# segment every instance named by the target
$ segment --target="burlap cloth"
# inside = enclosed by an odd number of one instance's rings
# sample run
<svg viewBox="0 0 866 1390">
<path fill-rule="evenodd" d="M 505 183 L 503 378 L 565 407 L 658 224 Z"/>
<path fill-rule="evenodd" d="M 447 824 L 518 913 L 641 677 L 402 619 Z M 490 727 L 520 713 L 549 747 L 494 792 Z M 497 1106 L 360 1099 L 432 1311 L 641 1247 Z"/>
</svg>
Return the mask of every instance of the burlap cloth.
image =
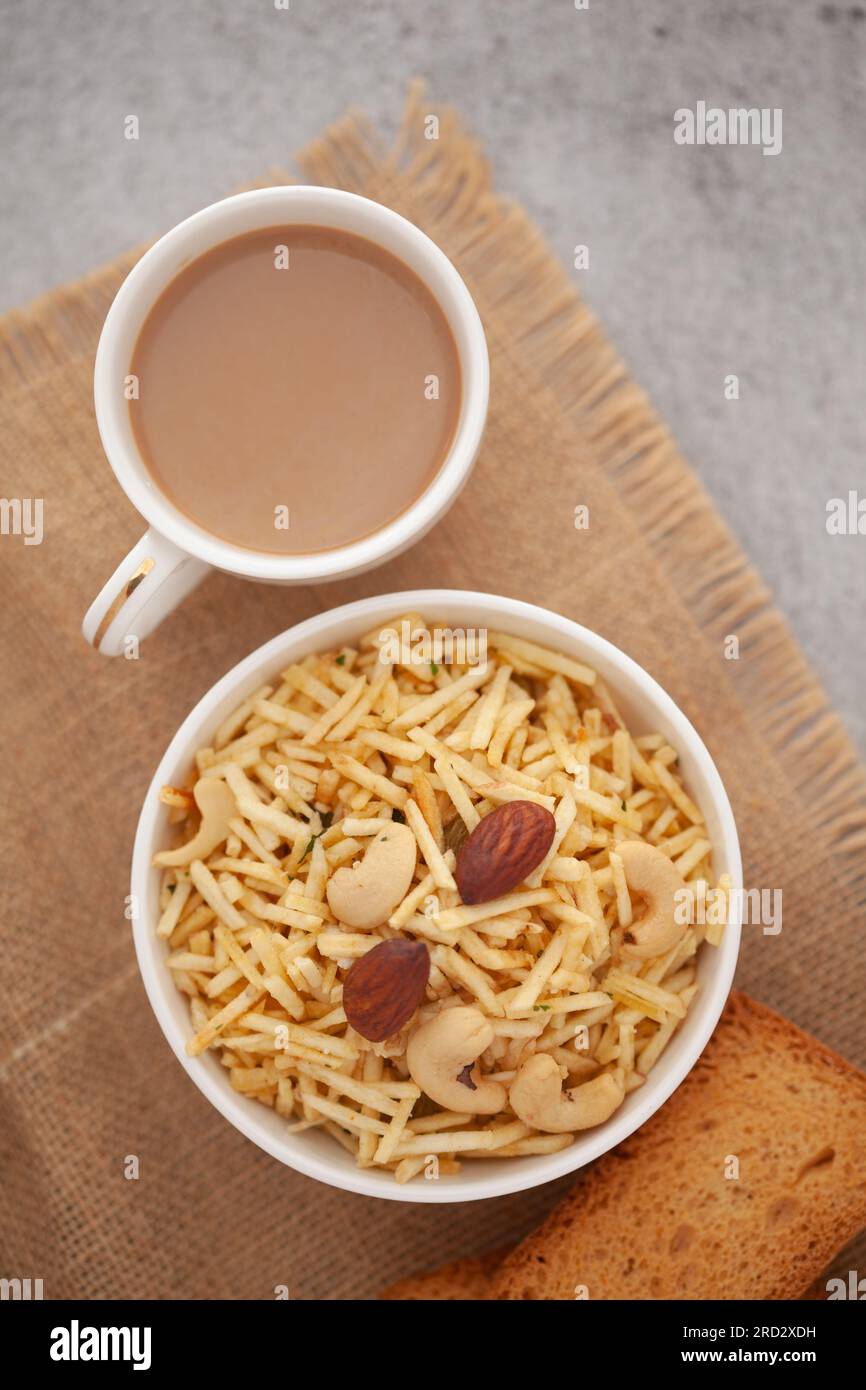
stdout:
<svg viewBox="0 0 866 1390">
<path fill-rule="evenodd" d="M 361 117 L 349 116 L 301 156 L 301 177 L 367 194 L 397 209 L 425 229 L 457 264 L 478 304 L 492 352 L 491 413 L 482 456 L 458 504 L 426 540 L 399 559 L 357 581 L 283 590 L 214 574 L 142 648 L 140 660 L 105 659 L 86 647 L 78 629 L 83 610 L 143 527 L 104 461 L 94 421 L 90 378 L 100 325 L 133 255 L 8 317 L 0 325 L 2 493 L 44 499 L 45 537 L 41 547 L 3 536 L 2 705 L 4 732 L 2 1031 L 2 1194 L 0 1198 L 0 1275 L 43 1278 L 46 1297 L 269 1298 L 281 1283 L 297 1298 L 360 1298 L 421 1267 L 509 1242 L 534 1225 L 571 1180 L 505 1199 L 443 1208 L 392 1204 L 330 1190 L 279 1165 L 230 1129 L 184 1076 L 158 1030 L 140 983 L 124 908 L 132 840 L 143 793 L 171 733 L 212 682 L 258 644 L 312 613 L 369 593 L 434 585 L 490 590 L 545 605 L 598 630 L 630 653 L 666 687 L 701 731 L 718 763 L 738 817 L 747 885 L 783 889 L 784 928 L 777 938 L 746 927 L 738 983 L 861 1065 L 865 1062 L 866 952 L 857 931 L 866 895 L 866 779 L 845 734 L 763 587 L 565 273 L 523 213 L 492 192 L 485 160 L 451 113 L 441 111 L 438 141 L 423 138 L 429 103 L 415 90 L 395 149 L 385 150 Z M 589 530 L 574 527 L 576 505 L 589 506 Z M 723 655 L 727 635 L 739 637 L 739 660 Z M 138 1180 L 123 1176 L 127 1155 L 140 1159 Z"/>
</svg>

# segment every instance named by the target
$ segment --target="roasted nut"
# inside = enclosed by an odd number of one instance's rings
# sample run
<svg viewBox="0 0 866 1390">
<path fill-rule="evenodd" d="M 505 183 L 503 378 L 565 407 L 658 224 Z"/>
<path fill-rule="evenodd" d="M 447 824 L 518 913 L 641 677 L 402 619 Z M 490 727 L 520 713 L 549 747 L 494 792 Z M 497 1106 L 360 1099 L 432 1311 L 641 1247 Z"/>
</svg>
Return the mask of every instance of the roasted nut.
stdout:
<svg viewBox="0 0 866 1390">
<path fill-rule="evenodd" d="M 206 859 L 219 844 L 225 841 L 229 833 L 229 820 L 237 814 L 235 799 L 226 782 L 220 778 L 200 778 L 195 785 L 192 793 L 201 816 L 201 824 L 195 836 L 185 845 L 174 850 L 158 852 L 154 857 L 154 864 L 166 867 L 186 866 L 196 859 Z"/>
<path fill-rule="evenodd" d="M 393 821 L 372 839 L 362 859 L 356 865 L 339 868 L 328 881 L 326 892 L 328 904 L 340 922 L 360 930 L 374 928 L 384 923 L 408 892 L 415 870 L 417 847 L 414 835 L 406 825 Z"/>
<path fill-rule="evenodd" d="M 424 943 L 400 938 L 394 938 L 382 942 L 352 964 L 344 982 L 342 1003 L 349 1025 L 368 1041 L 381 1042 L 399 1032 L 409 1021 L 424 998 L 430 967 L 429 951 Z"/>
<path fill-rule="evenodd" d="M 608 1072 L 563 1092 L 560 1068 L 554 1058 L 545 1053 L 535 1053 L 523 1063 L 510 1087 L 509 1102 L 518 1118 L 535 1129 L 551 1133 L 571 1132 L 592 1127 L 605 1121 L 619 1107 L 624 1097 L 624 1088 L 618 1075 Z"/>
<path fill-rule="evenodd" d="M 472 1114 L 494 1114 L 502 1110 L 506 1102 L 506 1090 L 500 1083 L 484 1079 L 477 1068 L 477 1060 L 494 1039 L 493 1027 L 478 1010 L 469 1006 L 456 1006 L 442 1011 L 413 1031 L 407 1044 L 406 1061 L 412 1078 L 425 1094 L 445 1109 Z"/>
<path fill-rule="evenodd" d="M 647 960 L 663 954 L 678 944 L 687 930 L 687 922 L 678 922 L 676 916 L 677 893 L 684 890 L 685 884 L 677 868 L 665 854 L 654 846 L 642 841 L 623 841 L 617 846 L 629 890 L 644 899 L 647 908 L 625 930 L 620 954 L 625 958 Z"/>
<path fill-rule="evenodd" d="M 456 862 L 455 877 L 464 904 L 474 904 L 492 900 L 507 893 L 521 883 L 543 860 L 552 842 L 556 827 L 554 817 L 545 807 L 527 800 L 514 800 L 503 804 L 483 818 L 460 848 Z"/>
</svg>

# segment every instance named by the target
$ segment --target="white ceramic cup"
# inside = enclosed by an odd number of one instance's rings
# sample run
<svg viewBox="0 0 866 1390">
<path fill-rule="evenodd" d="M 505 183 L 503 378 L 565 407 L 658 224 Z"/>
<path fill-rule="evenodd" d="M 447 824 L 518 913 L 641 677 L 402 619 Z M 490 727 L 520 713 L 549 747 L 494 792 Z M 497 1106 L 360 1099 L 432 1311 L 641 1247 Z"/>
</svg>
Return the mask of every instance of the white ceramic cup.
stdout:
<svg viewBox="0 0 866 1390">
<path fill-rule="evenodd" d="M 317 1180 L 358 1193 L 407 1202 L 455 1202 L 499 1196 L 550 1181 L 599 1157 L 637 1129 L 664 1103 L 697 1061 L 718 1021 L 732 983 L 740 942 L 740 920 L 735 911 L 719 947 L 702 946 L 698 960 L 699 990 L 684 1021 L 640 1089 L 633 1091 L 607 1123 L 576 1135 L 573 1145 L 555 1154 L 466 1162 L 460 1174 L 427 1181 L 422 1176 L 399 1186 L 388 1171 L 360 1167 L 329 1135 L 313 1130 L 291 1135 L 281 1116 L 237 1093 L 213 1052 L 191 1059 L 184 1046 L 193 1035 L 187 1000 L 176 988 L 166 964 L 167 947 L 155 935 L 161 874 L 152 864 L 153 853 L 172 842 L 168 808 L 157 799 L 161 785 L 183 783 L 190 773 L 196 748 L 207 745 L 219 724 L 252 691 L 307 654 L 353 642 L 364 632 L 405 612 L 420 612 L 455 628 L 491 628 L 539 642 L 593 666 L 611 687 L 624 717 L 635 732 L 661 732 L 677 751 L 686 786 L 705 814 L 717 876 L 727 871 L 736 890 L 743 886 L 740 853 L 734 817 L 718 771 L 697 732 L 671 698 L 638 664 L 598 634 L 544 609 L 504 597 L 450 590 L 425 590 L 367 598 L 318 615 L 277 636 L 242 661 L 205 694 L 177 732 L 160 763 L 144 801 L 135 839 L 131 889 L 137 909 L 133 924 L 135 947 L 145 987 L 158 1021 L 177 1058 L 205 1096 L 243 1134 L 279 1161 Z"/>
<path fill-rule="evenodd" d="M 150 528 L 122 562 L 88 610 L 83 623 L 84 637 L 106 655 L 120 655 L 130 634 L 143 639 L 202 580 L 211 567 L 259 581 L 290 584 L 345 578 L 382 563 L 422 536 L 446 512 L 469 475 L 481 441 L 488 405 L 489 363 L 482 323 L 466 286 L 445 254 L 413 224 L 379 203 L 343 191 L 311 186 L 278 186 L 240 194 L 203 209 L 168 232 L 137 263 L 118 292 L 106 318 L 96 354 L 94 388 L 96 418 L 104 449 L 117 480 Z M 461 408 L 451 449 L 434 480 L 409 509 L 377 532 L 351 544 L 318 554 L 274 554 L 252 551 L 217 537 L 181 513 L 156 486 L 141 458 L 134 439 L 124 387 L 137 336 L 152 306 L 175 276 L 189 262 L 223 241 L 256 229 L 294 224 L 332 227 L 358 234 L 395 255 L 417 274 L 442 308 L 453 334 L 459 358 L 462 389 Z"/>
</svg>

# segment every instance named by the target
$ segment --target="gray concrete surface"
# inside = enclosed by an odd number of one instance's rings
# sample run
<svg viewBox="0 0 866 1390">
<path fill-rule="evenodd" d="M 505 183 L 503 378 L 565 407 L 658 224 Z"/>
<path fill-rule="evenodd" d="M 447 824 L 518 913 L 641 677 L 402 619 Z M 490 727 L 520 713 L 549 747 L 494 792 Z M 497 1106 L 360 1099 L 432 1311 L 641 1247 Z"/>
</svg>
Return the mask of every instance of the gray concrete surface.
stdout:
<svg viewBox="0 0 866 1390">
<path fill-rule="evenodd" d="M 647 387 L 746 550 L 759 566 L 860 746 L 866 752 L 863 637 L 866 536 L 827 536 L 825 503 L 856 488 L 866 498 L 863 409 L 866 356 L 863 134 L 866 15 L 865 5 L 796 0 L 591 0 L 584 11 L 569 0 L 290 0 L 289 12 L 276 11 L 273 0 L 84 0 L 71 4 L 0 0 L 5 58 L 0 94 L 3 308 L 24 301 L 147 238 L 287 156 L 351 103 L 363 104 L 387 129 L 398 118 L 406 79 L 420 72 L 437 98 L 457 103 L 488 148 L 499 186 L 524 202 L 567 263 L 576 242 L 591 248 L 581 285 L 640 381 Z M 683 148 L 673 142 L 673 112 L 702 100 L 720 106 L 783 108 L 783 152 L 771 159 L 755 147 Z M 141 119 L 140 141 L 123 139 L 123 119 L 132 112 Z M 729 372 L 740 377 L 740 400 L 725 401 L 722 383 Z"/>
</svg>

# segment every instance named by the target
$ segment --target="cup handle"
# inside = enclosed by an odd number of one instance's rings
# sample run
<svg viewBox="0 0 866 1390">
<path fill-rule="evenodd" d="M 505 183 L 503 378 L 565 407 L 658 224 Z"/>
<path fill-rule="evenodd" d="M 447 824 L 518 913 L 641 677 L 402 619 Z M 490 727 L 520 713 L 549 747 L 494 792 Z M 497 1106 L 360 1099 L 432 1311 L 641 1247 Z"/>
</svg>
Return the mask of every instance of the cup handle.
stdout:
<svg viewBox="0 0 866 1390">
<path fill-rule="evenodd" d="M 153 529 L 149 529 L 121 563 L 89 608 L 82 624 L 82 631 L 86 640 L 104 655 L 115 656 L 123 654 L 131 638 L 141 641 L 201 582 L 211 567 L 172 544 Z"/>
</svg>

